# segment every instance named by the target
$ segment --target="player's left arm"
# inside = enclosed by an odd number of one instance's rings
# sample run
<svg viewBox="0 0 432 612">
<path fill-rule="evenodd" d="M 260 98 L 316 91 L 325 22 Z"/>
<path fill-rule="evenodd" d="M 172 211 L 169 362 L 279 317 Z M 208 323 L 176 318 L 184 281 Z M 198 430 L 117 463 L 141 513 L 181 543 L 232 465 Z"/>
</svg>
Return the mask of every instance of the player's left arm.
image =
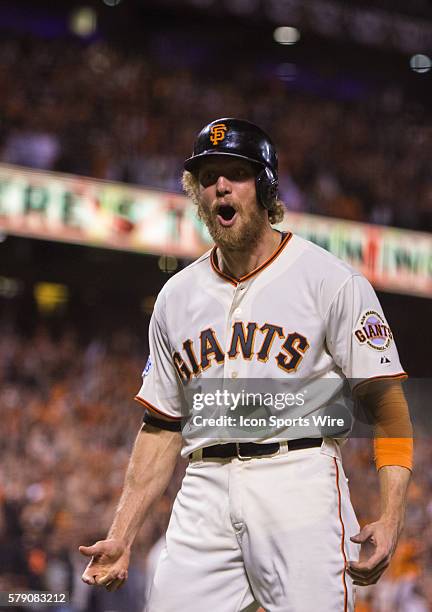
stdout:
<svg viewBox="0 0 432 612">
<path fill-rule="evenodd" d="M 389 564 L 403 526 L 407 489 L 412 467 L 413 445 L 412 428 L 408 407 L 400 381 L 407 376 L 401 365 L 393 335 L 387 322 L 378 299 L 369 281 L 361 275 L 355 273 L 344 281 L 332 298 L 325 315 L 326 331 L 326 344 L 335 362 L 350 381 L 355 397 L 359 398 L 374 422 L 375 428 L 375 460 L 379 475 L 381 498 L 381 512 L 377 521 L 366 526 L 351 539 L 361 545 L 364 561 L 350 561 L 347 569 L 357 585 L 375 584 Z"/>
<path fill-rule="evenodd" d="M 366 558 L 360 562 L 351 561 L 347 572 L 354 579 L 354 584 L 364 586 L 376 583 L 388 566 L 395 551 L 399 537 L 403 527 L 408 486 L 411 474 L 413 448 L 412 427 L 407 403 L 400 382 L 372 382 L 362 395 L 361 399 L 373 416 L 375 428 L 375 459 L 379 476 L 381 499 L 381 512 L 378 521 L 366 525 L 351 540 L 361 545 Z"/>
</svg>

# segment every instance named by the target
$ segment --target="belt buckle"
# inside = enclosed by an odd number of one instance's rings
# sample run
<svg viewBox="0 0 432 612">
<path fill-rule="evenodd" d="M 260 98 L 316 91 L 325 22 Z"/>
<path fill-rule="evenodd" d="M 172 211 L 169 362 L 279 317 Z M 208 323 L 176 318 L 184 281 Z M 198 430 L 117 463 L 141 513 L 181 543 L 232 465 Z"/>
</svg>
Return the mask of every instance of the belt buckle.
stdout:
<svg viewBox="0 0 432 612">
<path fill-rule="evenodd" d="M 240 451 L 240 443 L 238 442 L 235 443 L 237 452 L 237 457 L 241 460 L 248 460 L 252 459 L 252 456 L 242 455 Z"/>
</svg>

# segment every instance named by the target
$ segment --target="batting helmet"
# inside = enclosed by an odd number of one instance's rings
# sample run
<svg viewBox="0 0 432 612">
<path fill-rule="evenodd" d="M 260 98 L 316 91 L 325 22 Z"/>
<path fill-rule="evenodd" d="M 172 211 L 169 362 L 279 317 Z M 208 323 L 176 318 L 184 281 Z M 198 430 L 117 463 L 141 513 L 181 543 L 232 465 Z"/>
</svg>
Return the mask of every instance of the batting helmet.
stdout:
<svg viewBox="0 0 432 612">
<path fill-rule="evenodd" d="M 247 160 L 258 165 L 260 169 L 256 176 L 256 191 L 258 200 L 264 208 L 271 210 L 277 197 L 278 191 L 278 162 L 275 148 L 269 136 L 260 128 L 251 122 L 234 118 L 222 118 L 213 121 L 200 131 L 195 142 L 192 156 L 184 162 L 184 168 L 188 171 L 195 173 L 203 160 L 215 155 L 229 156 Z"/>
</svg>

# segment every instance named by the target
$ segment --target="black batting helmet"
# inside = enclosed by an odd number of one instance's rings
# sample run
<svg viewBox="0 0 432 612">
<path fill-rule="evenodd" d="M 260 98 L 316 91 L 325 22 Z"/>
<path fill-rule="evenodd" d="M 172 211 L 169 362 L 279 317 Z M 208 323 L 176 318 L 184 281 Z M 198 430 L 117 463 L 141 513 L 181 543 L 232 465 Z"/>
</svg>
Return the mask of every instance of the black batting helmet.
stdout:
<svg viewBox="0 0 432 612">
<path fill-rule="evenodd" d="M 258 165 L 260 169 L 256 176 L 256 186 L 257 198 L 264 208 L 271 209 L 277 197 L 278 191 L 278 162 L 275 148 L 269 136 L 260 128 L 251 122 L 234 118 L 222 118 L 213 121 L 200 131 L 195 142 L 192 156 L 184 162 L 184 168 L 188 171 L 195 173 L 203 160 L 215 155 L 229 156 L 247 160 Z"/>
</svg>

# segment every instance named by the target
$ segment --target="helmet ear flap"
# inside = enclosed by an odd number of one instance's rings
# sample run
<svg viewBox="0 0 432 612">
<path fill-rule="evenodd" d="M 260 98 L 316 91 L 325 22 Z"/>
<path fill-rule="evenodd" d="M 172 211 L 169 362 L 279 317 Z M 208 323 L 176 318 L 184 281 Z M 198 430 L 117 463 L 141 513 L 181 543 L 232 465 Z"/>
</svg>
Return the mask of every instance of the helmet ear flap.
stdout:
<svg viewBox="0 0 432 612">
<path fill-rule="evenodd" d="M 258 173 L 255 179 L 257 198 L 261 205 L 266 209 L 271 209 L 278 195 L 278 179 L 275 173 L 267 166 Z"/>
</svg>

